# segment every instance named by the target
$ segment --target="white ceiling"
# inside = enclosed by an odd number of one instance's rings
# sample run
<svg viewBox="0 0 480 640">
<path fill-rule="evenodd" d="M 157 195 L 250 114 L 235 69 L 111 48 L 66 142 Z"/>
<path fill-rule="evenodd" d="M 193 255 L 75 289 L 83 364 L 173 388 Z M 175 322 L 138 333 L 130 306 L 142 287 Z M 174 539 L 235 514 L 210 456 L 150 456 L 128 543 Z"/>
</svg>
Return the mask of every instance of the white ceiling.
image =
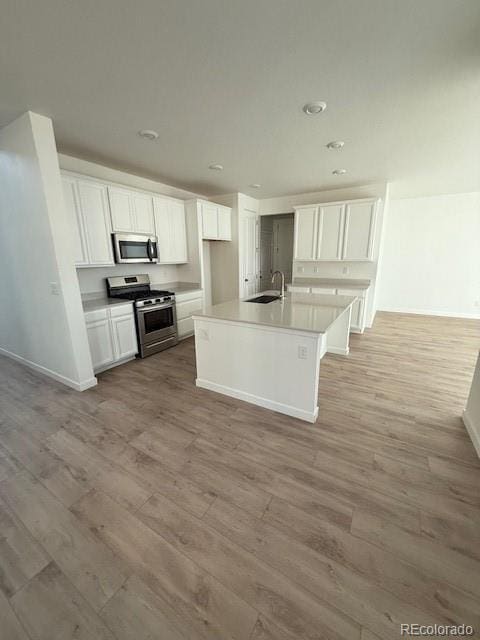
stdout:
<svg viewBox="0 0 480 640">
<path fill-rule="evenodd" d="M 259 198 L 390 180 L 397 196 L 480 190 L 480 0 L 167 0 L 2 0 L 0 27 L 0 127 L 27 109 L 52 117 L 59 150 L 205 194 L 241 191 Z M 311 118 L 301 112 L 304 102 L 323 99 L 329 104 L 325 113 Z M 158 130 L 159 139 L 152 144 L 135 135 L 144 127 Z M 344 150 L 328 151 L 324 144 L 335 139 L 345 140 Z M 209 163 L 223 163 L 224 172 L 208 171 Z M 349 170 L 345 176 L 333 177 L 332 170 L 341 166 Z M 255 181 L 263 185 L 258 191 L 247 186 Z"/>
</svg>

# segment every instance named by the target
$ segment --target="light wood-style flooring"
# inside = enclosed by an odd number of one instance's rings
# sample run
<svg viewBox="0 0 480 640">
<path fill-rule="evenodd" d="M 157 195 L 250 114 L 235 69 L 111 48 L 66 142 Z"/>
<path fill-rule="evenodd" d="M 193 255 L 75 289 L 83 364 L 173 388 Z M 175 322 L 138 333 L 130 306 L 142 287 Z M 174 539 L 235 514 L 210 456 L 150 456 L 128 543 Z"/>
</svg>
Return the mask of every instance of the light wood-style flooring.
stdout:
<svg viewBox="0 0 480 640">
<path fill-rule="evenodd" d="M 79 394 L 5 359 L 0 359 L 0 632 L 1 640 L 233 640 L 386 640 L 400 637 L 400 623 L 472 624 L 480 638 L 480 464 L 461 419 L 480 343 L 480 324 L 475 321 L 379 313 L 373 329 L 362 336 L 352 335 L 350 357 L 326 356 L 321 365 L 320 417 L 315 426 L 194 387 L 194 339 L 148 359 L 134 361 L 100 375 L 98 388 Z"/>
</svg>

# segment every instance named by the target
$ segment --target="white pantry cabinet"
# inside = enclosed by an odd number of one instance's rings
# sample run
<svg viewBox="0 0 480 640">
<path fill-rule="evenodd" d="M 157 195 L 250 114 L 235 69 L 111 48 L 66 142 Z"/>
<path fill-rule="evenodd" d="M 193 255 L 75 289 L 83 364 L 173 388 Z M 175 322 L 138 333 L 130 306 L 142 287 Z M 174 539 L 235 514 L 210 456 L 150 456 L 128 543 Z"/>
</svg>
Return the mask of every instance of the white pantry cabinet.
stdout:
<svg viewBox="0 0 480 640">
<path fill-rule="evenodd" d="M 227 207 L 208 202 L 201 202 L 202 224 L 202 239 L 209 240 L 231 240 L 231 209 Z"/>
<path fill-rule="evenodd" d="M 109 186 L 108 190 L 113 232 L 130 232 L 154 235 L 154 221 L 152 199 L 150 195 L 115 186 Z"/>
<path fill-rule="evenodd" d="M 294 245 L 294 260 L 315 261 L 368 261 L 373 260 L 377 199 L 368 199 L 295 207 Z"/>
<path fill-rule="evenodd" d="M 158 262 L 167 264 L 184 263 L 188 263 L 187 242 L 185 212 L 185 207 L 183 201 L 171 200 L 154 196 L 153 200 L 156 235 L 158 239 Z"/>
<path fill-rule="evenodd" d="M 127 304 L 91 311 L 85 313 L 86 326 L 93 366 L 95 372 L 112 367 L 134 356 L 138 351 L 137 340 L 133 308 L 131 304 Z"/>
<path fill-rule="evenodd" d="M 68 176 L 62 175 L 64 197 L 67 214 L 75 231 L 75 249 L 74 258 L 76 267 L 101 266 L 112 266 L 114 262 L 112 247 L 110 214 L 108 204 L 107 187 L 98 182 L 79 179 Z"/>
</svg>

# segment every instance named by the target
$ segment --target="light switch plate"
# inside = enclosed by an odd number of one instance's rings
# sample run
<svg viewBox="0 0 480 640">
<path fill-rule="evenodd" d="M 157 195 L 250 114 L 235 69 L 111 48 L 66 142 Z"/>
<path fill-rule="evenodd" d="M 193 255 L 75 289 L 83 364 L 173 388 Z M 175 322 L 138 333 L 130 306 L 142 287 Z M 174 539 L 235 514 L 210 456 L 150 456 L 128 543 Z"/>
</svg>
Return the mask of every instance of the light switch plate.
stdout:
<svg viewBox="0 0 480 640">
<path fill-rule="evenodd" d="M 300 345 L 298 347 L 298 358 L 301 359 L 307 359 L 308 357 L 308 350 L 306 346 Z"/>
<path fill-rule="evenodd" d="M 60 291 L 59 284 L 56 282 L 50 282 L 50 291 L 52 295 L 60 296 Z"/>
</svg>

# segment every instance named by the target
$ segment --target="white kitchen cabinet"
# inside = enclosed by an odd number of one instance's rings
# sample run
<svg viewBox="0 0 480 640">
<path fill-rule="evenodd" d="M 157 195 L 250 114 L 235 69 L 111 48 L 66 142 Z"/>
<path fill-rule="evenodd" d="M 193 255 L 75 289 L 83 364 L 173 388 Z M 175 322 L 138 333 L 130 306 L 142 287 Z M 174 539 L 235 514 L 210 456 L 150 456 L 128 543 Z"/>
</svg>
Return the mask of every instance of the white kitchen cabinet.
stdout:
<svg viewBox="0 0 480 640">
<path fill-rule="evenodd" d="M 110 323 L 107 310 L 103 309 L 85 314 L 87 333 L 94 372 L 104 368 L 115 360 L 114 352 L 114 348 Z"/>
<path fill-rule="evenodd" d="M 308 207 L 300 207 L 295 210 L 294 239 L 294 260 L 316 260 L 317 243 L 318 211 L 318 206 L 310 206 Z"/>
<path fill-rule="evenodd" d="M 177 334 L 179 339 L 185 338 L 193 334 L 194 329 L 192 316 L 196 313 L 202 311 L 204 303 L 203 292 L 199 290 L 182 294 L 183 293 L 176 294 L 176 306 L 177 328 Z"/>
<path fill-rule="evenodd" d="M 325 287 L 311 287 L 311 293 L 316 294 L 324 294 L 334 295 L 336 294 L 336 290 L 335 288 Z"/>
<path fill-rule="evenodd" d="M 231 241 L 231 210 L 226 207 L 218 207 L 217 215 L 218 217 L 218 239 L 223 240 Z"/>
<path fill-rule="evenodd" d="M 62 183 L 64 195 L 64 200 L 68 219 L 68 223 L 73 235 L 73 251 L 75 266 L 88 266 L 88 257 L 87 244 L 83 219 L 80 208 L 78 192 L 76 180 L 67 176 L 62 176 Z"/>
<path fill-rule="evenodd" d="M 108 192 L 113 232 L 127 232 L 154 235 L 154 224 L 152 198 L 150 195 L 115 186 L 108 186 Z"/>
<path fill-rule="evenodd" d="M 117 365 L 134 356 L 138 351 L 137 338 L 133 308 L 131 304 L 126 304 L 92 311 L 85 313 L 85 319 L 90 349 L 94 371 L 97 372 Z"/>
<path fill-rule="evenodd" d="M 138 352 L 137 338 L 134 315 L 130 304 L 130 308 L 118 307 L 111 308 L 111 326 L 114 349 L 115 360 L 121 360 L 134 355 Z"/>
<path fill-rule="evenodd" d="M 218 214 L 217 216 L 218 209 L 217 205 L 206 203 L 202 203 L 202 235 L 203 239 L 218 239 Z"/>
<path fill-rule="evenodd" d="M 295 207 L 294 248 L 294 260 L 313 261 L 369 261 L 373 259 L 377 200 L 369 199 Z"/>
<path fill-rule="evenodd" d="M 206 240 L 231 240 L 231 209 L 214 203 L 203 202 L 201 206 L 202 214 L 202 238 Z"/>
<path fill-rule="evenodd" d="M 318 233 L 316 257 L 317 260 L 338 260 L 342 258 L 343 236 L 345 206 L 341 204 L 320 206 L 318 210 Z"/>
<path fill-rule="evenodd" d="M 171 264 L 188 262 L 185 211 L 184 203 L 182 201 L 170 200 L 163 198 L 154 198 L 153 203 L 154 207 L 155 225 L 156 233 L 158 240 L 159 263 Z"/>
<path fill-rule="evenodd" d="M 111 227 L 106 185 L 91 181 L 77 180 L 77 184 L 80 214 L 82 218 L 87 252 L 87 264 L 81 266 L 110 266 L 114 264 L 111 237 Z"/>
<path fill-rule="evenodd" d="M 373 244 L 375 231 L 376 209 L 376 202 L 360 202 L 356 203 L 352 202 L 346 205 L 345 218 L 345 226 L 342 257 L 344 260 L 357 261 L 373 259 Z"/>
</svg>

